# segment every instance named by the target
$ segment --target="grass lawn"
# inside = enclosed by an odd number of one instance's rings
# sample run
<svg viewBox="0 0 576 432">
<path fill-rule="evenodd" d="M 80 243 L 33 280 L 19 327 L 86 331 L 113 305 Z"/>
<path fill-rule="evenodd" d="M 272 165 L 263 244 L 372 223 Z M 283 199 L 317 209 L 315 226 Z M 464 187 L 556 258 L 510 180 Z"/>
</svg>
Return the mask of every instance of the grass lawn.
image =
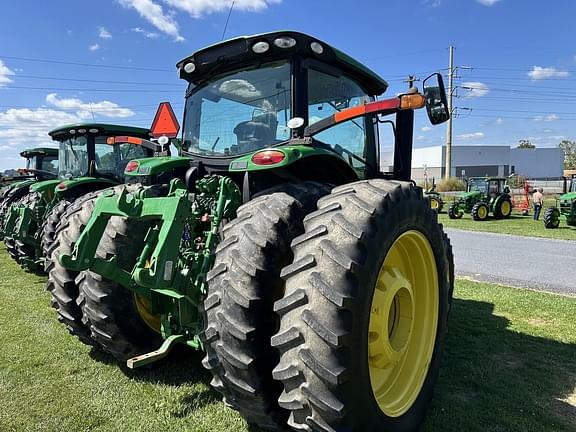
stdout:
<svg viewBox="0 0 576 432">
<path fill-rule="evenodd" d="M 113 363 L 109 358 L 79 343 L 58 323 L 49 305 L 49 296 L 44 290 L 45 279 L 24 273 L 0 250 L 0 417 L 0 431 L 142 431 L 245 432 L 250 430 L 238 415 L 224 406 L 208 385 L 210 378 L 200 364 L 201 355 L 179 352 L 148 370 L 130 371 Z M 563 432 L 576 431 L 576 299 L 459 280 L 452 314 L 444 361 L 436 397 L 423 430 L 427 432 Z"/>
<path fill-rule="evenodd" d="M 446 201 L 444 207 L 443 212 L 439 216 L 439 221 L 446 227 L 467 230 L 511 234 L 525 236 L 572 240 L 576 240 L 576 228 L 567 226 L 564 220 L 562 220 L 558 229 L 547 229 L 544 227 L 543 218 L 546 208 L 555 205 L 555 201 L 550 199 L 545 201 L 545 205 L 541 213 L 539 221 L 533 221 L 533 210 L 531 209 L 529 216 L 522 216 L 521 214 L 514 212 L 509 219 L 501 220 L 496 220 L 492 218 L 485 221 L 473 221 L 471 214 L 464 214 L 462 218 L 451 220 L 446 213 L 451 201 Z"/>
</svg>

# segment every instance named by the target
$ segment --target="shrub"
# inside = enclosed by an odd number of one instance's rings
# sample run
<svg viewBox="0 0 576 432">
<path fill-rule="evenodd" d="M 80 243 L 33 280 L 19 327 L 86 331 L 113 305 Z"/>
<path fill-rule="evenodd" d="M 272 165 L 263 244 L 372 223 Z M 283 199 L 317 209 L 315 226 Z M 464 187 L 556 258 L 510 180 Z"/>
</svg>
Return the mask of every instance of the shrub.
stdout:
<svg viewBox="0 0 576 432">
<path fill-rule="evenodd" d="M 454 177 L 449 177 L 451 178 L 443 179 L 437 183 L 436 189 L 438 192 L 461 191 L 465 191 L 466 187 L 465 183 L 461 179 Z"/>
</svg>

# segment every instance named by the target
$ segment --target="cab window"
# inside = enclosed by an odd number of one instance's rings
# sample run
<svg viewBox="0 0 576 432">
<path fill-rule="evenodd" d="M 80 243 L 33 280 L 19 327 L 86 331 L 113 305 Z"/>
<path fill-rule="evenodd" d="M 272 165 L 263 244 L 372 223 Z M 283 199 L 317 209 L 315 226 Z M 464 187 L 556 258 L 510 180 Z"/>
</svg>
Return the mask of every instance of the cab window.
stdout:
<svg viewBox="0 0 576 432">
<path fill-rule="evenodd" d="M 308 97 L 309 101 L 308 114 L 308 124 L 311 125 L 328 116 L 341 111 L 370 102 L 372 99 L 357 83 L 345 76 L 336 76 L 314 69 L 309 69 L 308 78 Z M 318 145 L 325 145 L 343 157 L 353 168 L 361 178 L 366 177 L 367 163 L 367 129 L 375 127 L 363 118 L 358 118 L 340 124 L 317 134 L 314 138 L 319 141 Z"/>
</svg>

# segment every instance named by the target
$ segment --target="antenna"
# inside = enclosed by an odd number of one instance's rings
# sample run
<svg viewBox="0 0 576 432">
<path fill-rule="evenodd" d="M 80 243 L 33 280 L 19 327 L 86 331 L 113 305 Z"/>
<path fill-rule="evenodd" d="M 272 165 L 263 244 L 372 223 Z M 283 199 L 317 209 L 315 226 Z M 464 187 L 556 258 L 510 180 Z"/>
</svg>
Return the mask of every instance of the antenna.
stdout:
<svg viewBox="0 0 576 432">
<path fill-rule="evenodd" d="M 223 31 L 221 40 L 224 40 L 227 28 L 230 18 L 235 2 L 236 1 L 232 1 L 226 21 Z"/>
<path fill-rule="evenodd" d="M 89 102 L 90 111 L 92 116 L 92 121 L 95 121 L 94 110 L 93 112 L 92 104 L 93 103 Z"/>
</svg>

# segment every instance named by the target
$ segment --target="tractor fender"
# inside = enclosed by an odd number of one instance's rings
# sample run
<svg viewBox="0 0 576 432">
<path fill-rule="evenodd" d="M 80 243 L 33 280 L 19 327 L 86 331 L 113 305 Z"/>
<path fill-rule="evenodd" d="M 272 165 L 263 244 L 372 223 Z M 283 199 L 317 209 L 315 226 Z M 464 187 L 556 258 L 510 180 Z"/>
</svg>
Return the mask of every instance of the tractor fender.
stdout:
<svg viewBox="0 0 576 432">
<path fill-rule="evenodd" d="M 135 159 L 131 161 L 137 164 L 137 167 L 131 171 L 125 171 L 124 174 L 126 178 L 143 176 L 152 176 L 177 169 L 190 166 L 191 159 L 188 157 L 152 157 L 148 158 Z"/>
<path fill-rule="evenodd" d="M 55 197 L 59 200 L 72 195 L 80 195 L 113 186 L 118 184 L 118 181 L 112 180 L 113 179 L 90 177 L 79 177 L 81 178 L 76 178 L 59 182 L 55 187 Z"/>
<path fill-rule="evenodd" d="M 244 172 L 253 173 L 271 171 L 275 171 L 282 174 L 303 181 L 314 181 L 338 185 L 356 181 L 362 178 L 362 174 L 354 170 L 344 157 L 333 151 L 316 147 L 301 145 L 288 145 L 263 149 L 233 160 L 229 167 L 230 172 Z M 265 151 L 281 152 L 284 156 L 278 163 L 263 164 L 256 164 L 253 160 L 254 156 Z"/>
</svg>

